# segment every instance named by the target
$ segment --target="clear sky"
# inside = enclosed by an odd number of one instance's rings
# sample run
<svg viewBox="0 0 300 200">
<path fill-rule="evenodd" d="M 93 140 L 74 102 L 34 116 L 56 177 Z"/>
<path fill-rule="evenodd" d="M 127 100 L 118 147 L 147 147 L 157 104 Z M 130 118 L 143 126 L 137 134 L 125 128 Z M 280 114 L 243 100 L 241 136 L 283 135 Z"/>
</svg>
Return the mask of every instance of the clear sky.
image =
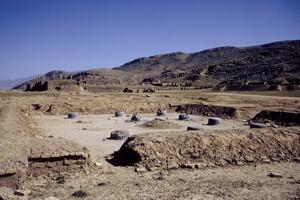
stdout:
<svg viewBox="0 0 300 200">
<path fill-rule="evenodd" d="M 147 56 L 178 51 L 193 52 L 215 47 L 228 45 L 237 46 L 245 46 L 266 43 L 275 41 L 300 39 L 300 0 L 294 0 L 163 0 L 0 0 L 0 79 L 10 79 L 24 77 L 47 72 L 54 69 L 73 71 L 102 67 L 115 67 L 138 57 Z"/>
</svg>

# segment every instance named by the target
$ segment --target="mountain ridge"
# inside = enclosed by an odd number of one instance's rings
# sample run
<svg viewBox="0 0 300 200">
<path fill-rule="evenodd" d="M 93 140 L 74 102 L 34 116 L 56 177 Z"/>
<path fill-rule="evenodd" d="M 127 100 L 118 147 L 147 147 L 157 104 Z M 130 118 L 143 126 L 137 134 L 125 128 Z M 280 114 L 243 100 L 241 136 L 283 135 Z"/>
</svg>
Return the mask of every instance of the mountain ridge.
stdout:
<svg viewBox="0 0 300 200">
<path fill-rule="evenodd" d="M 56 80 L 70 80 L 75 81 L 77 85 L 89 84 L 100 85 L 114 84 L 121 85 L 128 85 L 157 82 L 162 82 L 176 84 L 200 86 L 206 88 L 221 88 L 227 86 L 233 86 L 254 84 L 269 85 L 300 85 L 300 40 L 288 40 L 284 41 L 279 41 L 265 44 L 246 47 L 241 47 L 227 46 L 208 49 L 192 53 L 176 52 L 137 58 L 130 61 L 120 66 L 108 69 L 92 69 L 73 73 L 61 71 L 48 72 L 38 80 L 39 81 Z M 17 89 L 25 89 L 25 85 L 32 84 L 37 81 L 30 80 L 14 88 Z"/>
<path fill-rule="evenodd" d="M 24 82 L 29 81 L 35 77 L 33 76 L 28 76 L 30 77 L 26 77 L 14 79 L 1 79 L 0 82 L 0 89 L 10 89 L 16 86 L 17 85 L 22 84 Z"/>
</svg>

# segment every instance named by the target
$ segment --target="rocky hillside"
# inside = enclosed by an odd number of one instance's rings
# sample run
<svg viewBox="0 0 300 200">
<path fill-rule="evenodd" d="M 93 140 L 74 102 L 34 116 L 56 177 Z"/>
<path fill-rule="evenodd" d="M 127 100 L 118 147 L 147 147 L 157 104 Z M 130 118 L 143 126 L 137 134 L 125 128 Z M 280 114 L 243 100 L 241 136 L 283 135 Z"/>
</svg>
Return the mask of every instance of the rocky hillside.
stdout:
<svg viewBox="0 0 300 200">
<path fill-rule="evenodd" d="M 83 86 L 88 85 L 98 86 L 99 85 L 119 85 L 123 86 L 144 83 L 150 83 L 157 86 L 178 86 L 202 88 L 212 88 L 224 90 L 271 90 L 276 89 L 280 90 L 291 89 L 300 89 L 300 39 L 293 41 L 282 41 L 263 45 L 247 47 L 233 47 L 229 46 L 210 49 L 194 53 L 186 53 L 178 52 L 167 54 L 138 58 L 118 67 L 111 69 L 96 69 L 72 73 L 61 71 L 53 71 L 17 86 L 15 89 L 36 90 L 35 85 L 42 89 L 49 88 L 49 80 L 52 84 L 51 88 L 58 89 L 67 84 L 74 84 Z"/>
<path fill-rule="evenodd" d="M 136 74 L 140 74 L 141 78 L 145 81 L 159 80 L 165 82 L 192 82 L 193 84 L 200 83 L 209 83 L 222 86 L 230 85 L 267 84 L 300 84 L 300 40 L 294 41 L 285 41 L 256 46 L 240 48 L 236 47 L 224 47 L 216 48 L 189 54 L 180 52 L 155 56 L 139 58 L 114 69 Z"/>
</svg>

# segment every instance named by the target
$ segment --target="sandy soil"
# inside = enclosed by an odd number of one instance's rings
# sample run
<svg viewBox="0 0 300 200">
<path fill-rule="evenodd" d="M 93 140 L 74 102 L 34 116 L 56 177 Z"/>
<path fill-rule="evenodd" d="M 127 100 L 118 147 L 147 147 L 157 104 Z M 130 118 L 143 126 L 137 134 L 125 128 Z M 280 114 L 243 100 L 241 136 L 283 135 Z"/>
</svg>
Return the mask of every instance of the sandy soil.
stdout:
<svg viewBox="0 0 300 200">
<path fill-rule="evenodd" d="M 131 167 L 127 168 L 121 167 L 111 167 L 99 170 L 91 174 L 83 176 L 78 174 L 65 176 L 65 184 L 60 184 L 56 181 L 55 177 L 49 178 L 42 176 L 30 183 L 29 187 L 32 188 L 32 199 L 42 199 L 46 197 L 53 196 L 62 199 L 76 199 L 71 195 L 77 191 L 84 191 L 87 195 L 86 199 L 134 199 L 138 200 L 143 199 L 190 199 L 194 200 L 227 199 L 234 199 L 238 200 L 243 199 L 294 199 L 299 199 L 300 195 L 300 186 L 294 182 L 300 179 L 300 163 L 278 163 L 274 164 L 252 165 L 240 167 L 229 167 L 209 168 L 201 170 L 190 170 L 180 169 L 172 171 L 158 171 L 142 173 L 136 173 Z M 271 172 L 280 173 L 284 178 L 272 178 L 267 175 Z"/>
<path fill-rule="evenodd" d="M 277 109 L 300 110 L 300 98 L 232 94 L 204 93 L 198 91 L 169 92 L 165 91 L 152 94 L 127 94 L 116 93 L 93 94 L 41 93 L 0 92 L 0 105 L 8 104 L 17 105 L 28 118 L 24 118 L 23 122 L 16 124 L 13 120 L 1 125 L 1 136 L 9 138 L 11 146 L 15 145 L 17 139 L 14 135 L 16 130 L 27 133 L 30 138 L 36 131 L 57 138 L 61 137 L 87 146 L 91 153 L 93 161 L 101 162 L 102 166 L 83 173 L 66 171 L 59 174 L 42 175 L 37 177 L 28 177 L 27 188 L 32 191 L 28 199 L 44 199 L 51 196 L 61 199 L 77 199 L 71 195 L 79 189 L 87 194 L 84 199 L 226 199 L 300 199 L 300 163 L 275 163 L 239 166 L 223 166 L 201 169 L 179 169 L 166 171 L 162 170 L 137 173 L 134 167 L 119 167 L 113 166 L 104 160 L 105 156 L 119 149 L 124 141 L 117 141 L 106 139 L 112 130 L 123 128 L 128 130 L 133 134 L 142 134 L 148 132 L 156 132 L 162 130 L 145 128 L 133 123 L 127 123 L 128 117 L 116 119 L 111 113 L 119 109 L 130 113 L 134 112 L 147 113 L 143 115 L 146 121 L 154 119 L 156 115 L 148 113 L 154 112 L 159 108 L 168 108 L 169 104 L 195 103 L 199 102 L 211 104 L 239 106 L 254 113 L 262 109 Z M 188 125 L 201 125 L 207 123 L 207 117 L 192 116 L 193 121 L 185 122 L 177 121 L 177 113 L 169 113 L 169 121 L 182 125 L 181 129 L 175 129 L 185 131 Z M 245 120 L 226 120 L 223 125 L 214 127 L 203 126 L 207 129 L 246 128 Z M 70 111 L 76 111 L 81 113 L 80 118 L 76 120 L 65 119 L 65 114 Z M 13 149 L 0 139 L 0 145 L 8 152 L 14 154 Z M 283 178 L 273 178 L 268 176 L 268 172 L 279 173 Z M 34 110 L 31 104 L 39 104 L 44 107 L 40 110 Z M 58 176 L 64 176 L 64 182 L 58 182 Z M 13 199 L 23 199 L 12 194 Z M 33 118 L 34 122 L 27 120 Z M 162 131 L 175 131 L 171 129 Z M 32 128 L 27 128 L 29 123 Z M 17 142 L 22 144 L 22 139 Z"/>
<path fill-rule="evenodd" d="M 14 103 L 22 106 L 23 110 L 31 114 L 35 114 L 39 113 L 59 115 L 66 114 L 70 111 L 80 112 L 82 114 L 106 114 L 111 113 L 117 110 L 122 110 L 128 113 L 138 112 L 141 113 L 150 113 L 155 112 L 160 108 L 167 108 L 171 105 L 177 105 L 187 103 L 202 103 L 216 105 L 232 106 L 241 108 L 254 115 L 261 110 L 266 109 L 275 109 L 296 110 L 300 110 L 300 103 L 299 98 L 284 96 L 274 96 L 258 95 L 254 91 L 254 95 L 225 93 L 210 93 L 194 90 L 196 91 L 162 91 L 150 94 L 140 93 L 132 93 L 128 94 L 124 93 L 86 93 L 82 94 L 72 93 L 58 93 L 44 92 L 40 93 L 34 92 L 29 93 L 19 92 L 0 92 L 0 98 L 2 102 Z M 33 109 L 32 104 L 38 104 L 42 106 L 42 108 L 38 110 Z"/>
<path fill-rule="evenodd" d="M 186 131 L 187 126 L 202 126 L 206 129 L 217 129 L 240 128 L 249 128 L 249 126 L 245 124 L 245 120 L 224 120 L 222 125 L 214 126 L 207 126 L 208 117 L 190 115 L 193 121 L 178 121 L 178 113 L 168 113 L 167 121 L 173 122 L 182 126 L 182 128 L 166 129 L 156 129 L 144 128 L 139 125 L 147 121 L 157 118 L 154 114 L 144 114 L 142 115 L 144 122 L 133 123 L 135 122 L 129 122 L 131 115 L 119 118 L 111 114 L 95 115 L 82 115 L 77 119 L 74 120 L 68 119 L 63 115 L 54 116 L 52 115 L 40 115 L 32 116 L 37 123 L 39 128 L 47 135 L 51 135 L 55 137 L 62 137 L 79 143 L 85 146 L 90 150 L 92 158 L 95 161 L 103 160 L 104 156 L 105 156 L 116 151 L 120 148 L 124 141 L 112 140 L 109 139 L 111 131 L 121 129 L 127 130 L 134 135 L 150 132 L 169 131 L 174 131 L 181 130 Z"/>
<path fill-rule="evenodd" d="M 156 132 L 161 130 L 154 129 L 142 128 L 139 123 L 125 122 L 131 117 L 116 118 L 112 115 L 108 114 L 102 115 L 81 115 L 78 120 L 73 120 L 65 119 L 64 115 L 56 116 L 42 115 L 33 117 L 44 133 L 57 137 L 61 137 L 75 141 L 88 147 L 94 161 L 99 161 L 103 164 L 101 168 L 89 174 L 82 176 L 82 174 L 65 174 L 65 183 L 61 184 L 57 183 L 55 176 L 51 178 L 43 176 L 39 177 L 31 182 L 32 194 L 33 199 L 40 199 L 48 196 L 52 196 L 64 199 L 76 199 L 71 195 L 77 191 L 84 191 L 87 195 L 84 199 L 199 199 L 299 199 L 300 195 L 300 185 L 296 183 L 300 178 L 300 163 L 275 163 L 254 165 L 206 168 L 204 169 L 181 169 L 165 171 L 163 170 L 141 173 L 135 173 L 133 167 L 116 167 L 111 165 L 104 160 L 104 156 L 118 150 L 124 141 L 106 140 L 102 140 L 110 136 L 110 131 L 121 128 L 129 130 L 134 134 L 142 134 L 148 132 Z M 206 126 L 207 121 L 207 117 L 195 116 L 191 116 L 193 121 L 177 121 L 178 113 L 168 113 L 168 121 L 182 125 L 181 130 L 185 131 L 187 125 L 204 125 L 204 129 L 214 129 L 249 128 L 243 120 L 225 120 L 223 125 L 217 126 Z M 153 114 L 143 114 L 144 120 L 151 120 L 157 117 Z M 267 175 L 271 172 L 280 174 L 283 178 L 272 178 Z M 173 129 L 163 130 L 164 131 L 175 131 Z M 77 123 L 79 119 L 84 123 Z"/>
</svg>

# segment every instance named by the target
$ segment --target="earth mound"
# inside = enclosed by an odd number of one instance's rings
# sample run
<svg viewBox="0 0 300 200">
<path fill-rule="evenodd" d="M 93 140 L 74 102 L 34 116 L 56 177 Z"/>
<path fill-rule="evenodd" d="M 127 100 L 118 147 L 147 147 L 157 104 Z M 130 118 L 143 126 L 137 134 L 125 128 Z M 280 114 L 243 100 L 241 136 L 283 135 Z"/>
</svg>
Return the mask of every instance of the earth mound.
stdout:
<svg viewBox="0 0 300 200">
<path fill-rule="evenodd" d="M 180 125 L 173 122 L 171 122 L 159 119 L 156 119 L 149 121 L 142 124 L 140 126 L 144 128 L 159 129 L 173 129 L 182 128 L 182 126 L 180 126 Z"/>
<path fill-rule="evenodd" d="M 278 125 L 285 126 L 300 126 L 300 112 L 284 111 L 279 111 L 263 110 L 254 116 L 253 121 L 263 123 L 267 123 L 272 122 Z"/>
<path fill-rule="evenodd" d="M 299 159 L 300 155 L 300 137 L 299 130 L 295 128 L 280 129 L 232 130 L 224 130 L 187 133 L 187 132 L 152 133 L 130 137 L 122 146 L 119 151 L 115 152 L 109 161 L 115 165 L 125 166 L 132 165 L 143 166 L 150 170 L 160 168 L 165 169 L 169 169 L 181 167 L 199 167 L 231 165 L 242 165 L 250 163 L 259 163 L 277 161 L 291 161 Z"/>
<path fill-rule="evenodd" d="M 189 113 L 187 114 L 201 115 L 211 117 L 231 118 L 238 118 L 240 114 L 239 113 L 238 109 L 237 109 L 233 107 L 224 106 L 212 105 L 208 105 L 200 103 L 196 104 L 189 104 L 179 105 L 176 110 L 176 112 Z"/>
</svg>

